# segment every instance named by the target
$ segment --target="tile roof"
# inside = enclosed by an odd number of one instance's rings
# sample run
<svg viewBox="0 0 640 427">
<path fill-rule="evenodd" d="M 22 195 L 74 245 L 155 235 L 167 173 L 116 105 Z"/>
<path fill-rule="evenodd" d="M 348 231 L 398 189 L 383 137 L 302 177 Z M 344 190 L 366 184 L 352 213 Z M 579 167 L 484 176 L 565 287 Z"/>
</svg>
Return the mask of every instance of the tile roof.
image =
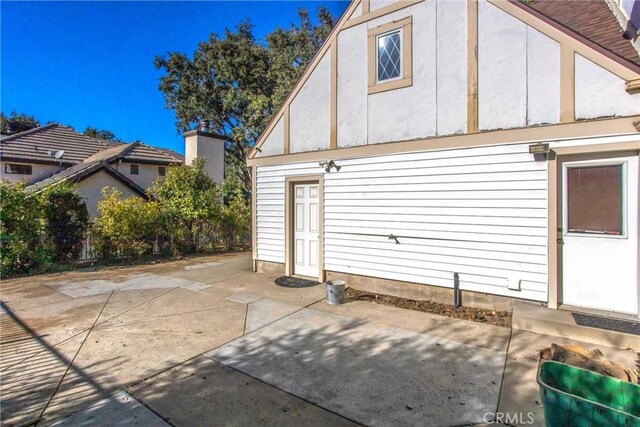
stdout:
<svg viewBox="0 0 640 427">
<path fill-rule="evenodd" d="M 87 163 L 80 163 L 63 170 L 47 178 L 26 187 L 26 191 L 39 191 L 51 185 L 67 180 L 74 181 L 79 178 L 86 176 L 92 172 L 102 167 L 103 163 L 99 161 L 95 161 Z"/>
<path fill-rule="evenodd" d="M 121 144 L 102 150 L 91 156 L 85 159 L 84 158 L 84 163 L 90 163 L 96 161 L 104 161 L 112 159 L 122 155 L 126 151 L 131 148 L 133 144 L 137 144 L 136 142 L 131 144 Z"/>
<path fill-rule="evenodd" d="M 137 142 L 131 144 L 104 140 L 95 139 L 77 132 L 69 127 L 57 124 L 51 124 L 13 135 L 5 136 L 0 139 L 0 158 L 27 161 L 71 165 L 86 162 L 100 161 L 118 158 L 134 162 L 164 164 L 183 163 L 183 157 L 175 152 L 165 149 L 159 149 Z M 63 156 L 60 160 L 54 159 L 54 154 L 60 150 L 65 151 Z"/>
<path fill-rule="evenodd" d="M 75 182 L 79 182 L 96 173 L 103 171 L 107 173 L 128 187 L 143 198 L 148 198 L 144 189 L 134 182 L 113 168 L 107 163 L 103 161 L 92 161 L 85 163 L 80 163 L 55 174 L 50 177 L 33 184 L 26 187 L 26 191 L 38 192 L 54 184 L 66 181 Z"/>
<path fill-rule="evenodd" d="M 524 3 L 529 7 L 555 22 L 578 34 L 608 51 L 633 64 L 640 65 L 640 55 L 631 42 L 622 37 L 623 30 L 615 16 L 605 0 L 533 0 Z"/>
<path fill-rule="evenodd" d="M 56 124 L 51 124 L 5 137 L 0 140 L 0 158 L 20 159 L 27 161 L 37 161 L 51 163 L 74 164 L 78 163 L 102 150 L 112 147 L 113 143 L 90 138 L 85 135 L 79 133 L 68 127 Z M 63 156 L 60 160 L 54 159 L 54 154 L 61 150 L 65 151 Z"/>
<path fill-rule="evenodd" d="M 173 150 L 165 148 L 157 147 L 152 147 L 157 150 L 161 151 L 173 158 L 177 159 L 180 163 L 184 163 L 184 159 L 185 160 L 183 155 Z"/>
<path fill-rule="evenodd" d="M 148 146 L 138 142 L 136 146 L 124 153 L 120 158 L 133 162 L 137 161 L 142 162 L 165 163 L 169 164 L 176 163 L 182 163 L 183 159 L 177 157 L 168 153 L 172 150 L 161 150 L 155 147 Z"/>
</svg>

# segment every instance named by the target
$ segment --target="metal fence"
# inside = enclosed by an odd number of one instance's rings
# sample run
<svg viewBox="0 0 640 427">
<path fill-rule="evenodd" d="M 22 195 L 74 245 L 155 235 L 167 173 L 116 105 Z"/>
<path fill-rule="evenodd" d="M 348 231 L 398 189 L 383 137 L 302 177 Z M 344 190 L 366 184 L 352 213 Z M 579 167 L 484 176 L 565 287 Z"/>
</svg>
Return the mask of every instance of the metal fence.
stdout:
<svg viewBox="0 0 640 427">
<path fill-rule="evenodd" d="M 198 234 L 195 239 L 195 252 L 200 253 L 220 252 L 226 250 L 238 250 L 247 249 L 251 246 L 250 238 L 251 232 L 244 236 L 236 236 L 232 239 L 224 238 L 218 229 L 204 227 Z M 82 249 L 78 260 L 79 262 L 96 261 L 98 258 L 98 254 L 94 246 L 94 238 L 90 227 L 86 232 L 82 244 Z M 153 243 L 153 254 L 158 255 L 172 251 L 167 251 L 167 246 L 171 243 L 167 240 L 156 237 L 154 241 L 148 243 Z M 117 254 L 114 258 L 120 258 Z"/>
<path fill-rule="evenodd" d="M 92 234 L 89 229 L 85 234 L 82 244 L 82 248 L 81 253 L 79 259 L 80 262 L 87 261 L 92 261 L 97 259 L 96 252 L 93 245 L 93 239 Z"/>
</svg>

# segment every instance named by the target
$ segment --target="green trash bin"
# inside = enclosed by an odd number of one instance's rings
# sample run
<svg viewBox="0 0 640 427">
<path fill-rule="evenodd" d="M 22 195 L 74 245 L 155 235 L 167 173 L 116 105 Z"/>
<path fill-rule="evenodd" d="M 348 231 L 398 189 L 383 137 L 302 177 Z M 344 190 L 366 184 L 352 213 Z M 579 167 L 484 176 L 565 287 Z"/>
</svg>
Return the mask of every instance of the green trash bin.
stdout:
<svg viewBox="0 0 640 427">
<path fill-rule="evenodd" d="M 546 423 L 548 427 L 565 426 L 601 426 L 605 427 L 614 426 L 640 427 L 640 386 L 635 384 L 565 364 L 553 361 L 543 361 L 539 367 L 537 381 L 539 385 Z"/>
</svg>

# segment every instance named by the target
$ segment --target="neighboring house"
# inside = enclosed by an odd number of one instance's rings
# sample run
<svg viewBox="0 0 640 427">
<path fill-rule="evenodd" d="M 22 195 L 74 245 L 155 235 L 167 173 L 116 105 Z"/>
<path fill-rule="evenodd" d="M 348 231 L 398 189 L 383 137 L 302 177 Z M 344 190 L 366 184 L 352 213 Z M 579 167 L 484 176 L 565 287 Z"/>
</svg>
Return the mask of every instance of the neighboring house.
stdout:
<svg viewBox="0 0 640 427">
<path fill-rule="evenodd" d="M 429 297 L 449 302 L 456 277 L 466 303 L 510 304 L 514 298 L 548 304 L 584 307 L 638 315 L 638 159 L 640 147 L 640 58 L 630 17 L 639 15 L 638 2 L 574 1 L 536 1 L 354 0 L 256 144 L 246 163 L 252 168 L 254 205 L 253 267 L 316 278 L 346 278 L 361 287 L 408 297 Z"/>
<path fill-rule="evenodd" d="M 76 183 L 79 193 L 85 198 L 91 219 L 97 216 L 97 205 L 102 196 L 101 190 L 105 187 L 115 188 L 121 192 L 125 198 L 133 196 L 147 198 L 146 191 L 156 179 L 164 177 L 168 166 L 185 162 L 189 165 L 196 156 L 204 156 L 208 159 L 205 168 L 217 183 L 221 183 L 224 178 L 224 141 L 222 137 L 200 130 L 185 133 L 186 158 L 171 150 L 149 146 L 140 142 L 126 143 L 94 139 L 75 131 L 68 127 L 56 124 L 51 124 L 17 134 L 2 137 L 0 141 L 0 178 L 11 182 L 26 181 L 28 191 L 39 191 L 55 183 L 66 181 Z"/>
</svg>

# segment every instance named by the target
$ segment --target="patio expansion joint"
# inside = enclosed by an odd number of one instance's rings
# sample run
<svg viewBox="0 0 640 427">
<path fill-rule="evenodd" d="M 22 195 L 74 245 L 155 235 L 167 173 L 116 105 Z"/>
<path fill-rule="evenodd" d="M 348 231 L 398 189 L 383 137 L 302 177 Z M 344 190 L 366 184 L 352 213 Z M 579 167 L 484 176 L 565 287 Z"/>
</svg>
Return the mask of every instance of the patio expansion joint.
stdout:
<svg viewBox="0 0 640 427">
<path fill-rule="evenodd" d="M 116 325 L 105 325 L 108 326 L 115 326 L 119 327 L 123 326 L 136 324 L 145 322 L 173 317 L 193 314 L 228 309 L 226 308 L 234 307 L 234 304 L 225 304 L 225 305 L 198 310 L 189 311 L 183 312 L 164 315 L 147 317 L 136 319 Z M 117 317 L 121 316 L 124 312 L 120 314 L 97 324 L 96 326 L 102 326 L 106 322 L 112 320 Z"/>
<path fill-rule="evenodd" d="M 509 354 L 511 341 L 513 332 L 512 326 L 510 329 L 509 336 L 505 353 L 505 357 L 504 364 L 502 368 L 502 372 L 498 397 L 497 405 L 495 413 L 497 414 L 500 408 L 503 391 L 505 376 Z"/>
<path fill-rule="evenodd" d="M 50 344 L 50 347 L 54 348 L 63 344 L 77 337 L 93 328 L 97 327 L 115 318 L 127 313 L 169 293 L 178 288 L 172 288 L 164 292 L 122 312 L 102 321 L 95 323 L 93 327 L 86 328 L 75 334 L 63 340 L 53 344 Z M 46 348 L 42 350 L 27 356 L 12 364 L 1 369 L 0 372 L 4 372 L 22 363 L 47 351 Z M 103 311 L 110 297 L 109 297 L 101 311 Z M 99 320 L 101 314 L 97 315 Z M 38 338 L 42 339 L 45 337 L 41 336 Z M 118 290 L 110 292 L 118 292 Z"/>
<path fill-rule="evenodd" d="M 185 364 L 199 357 L 204 357 L 216 363 L 219 363 L 208 357 L 205 354 L 231 343 L 245 335 L 243 330 L 243 334 L 229 340 L 213 348 L 207 350 L 168 367 L 130 384 L 125 389 L 125 391 L 133 395 L 131 389 L 148 380 L 171 370 L 177 367 Z M 302 310 L 306 309 L 324 299 L 325 298 L 315 301 L 300 308 L 299 309 L 280 318 L 257 328 L 249 333 L 250 334 L 268 326 L 274 323 L 290 316 Z M 250 304 L 246 304 L 247 308 Z M 245 324 L 246 322 L 246 315 L 245 317 Z"/>
<path fill-rule="evenodd" d="M 246 332 L 247 321 L 248 315 L 249 305 L 251 304 L 246 304 L 245 308 L 245 312 L 243 328 L 242 336 L 244 336 Z"/>
<path fill-rule="evenodd" d="M 348 417 L 333 410 L 325 407 L 319 404 L 290 392 L 284 389 L 282 389 L 259 378 L 242 371 L 233 367 L 214 360 L 210 359 L 215 363 L 219 364 L 238 373 L 246 376 L 269 387 L 279 391 L 295 398 L 303 401 L 306 403 L 319 408 L 323 410 L 333 414 L 341 418 L 349 421 L 357 425 L 362 426 L 366 425 L 352 418 Z M 284 318 L 288 317 L 288 315 L 283 317 Z"/>
<path fill-rule="evenodd" d="M 43 418 L 44 414 L 58 392 L 62 384 L 73 364 L 78 355 L 98 321 L 113 294 L 112 290 L 109 296 L 104 303 L 102 308 L 96 317 L 92 325 L 89 329 L 86 335 L 79 346 L 70 362 L 68 364 L 61 378 L 41 412 L 36 423 L 40 422 Z"/>
</svg>

